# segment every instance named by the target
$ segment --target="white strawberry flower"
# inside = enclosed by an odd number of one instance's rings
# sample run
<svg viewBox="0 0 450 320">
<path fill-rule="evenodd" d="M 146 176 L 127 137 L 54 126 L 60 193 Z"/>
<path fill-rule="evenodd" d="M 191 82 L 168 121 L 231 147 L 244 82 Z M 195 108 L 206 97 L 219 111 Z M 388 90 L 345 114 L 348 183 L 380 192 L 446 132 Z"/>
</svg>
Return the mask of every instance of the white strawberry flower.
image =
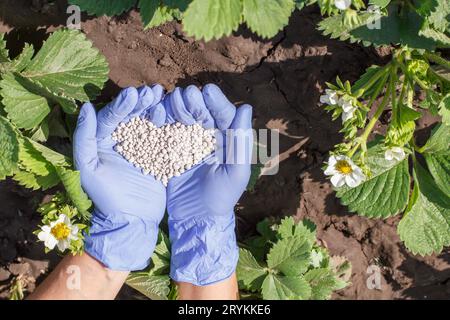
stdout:
<svg viewBox="0 0 450 320">
<path fill-rule="evenodd" d="M 385 151 L 384 158 L 389 161 L 400 161 L 404 159 L 406 155 L 404 149 L 400 147 L 391 147 Z"/>
<path fill-rule="evenodd" d="M 43 226 L 38 234 L 38 239 L 43 242 L 48 249 L 53 250 L 56 245 L 60 251 L 63 252 L 70 247 L 71 241 L 78 239 L 78 233 L 79 229 L 76 225 L 72 225 L 70 218 L 63 214 L 61 214 L 56 221 L 52 222 L 48 225 Z"/>
<path fill-rule="evenodd" d="M 328 166 L 325 171 L 325 175 L 330 176 L 331 183 L 335 187 L 341 187 L 345 184 L 350 187 L 353 188 L 361 184 L 366 178 L 364 174 L 360 168 L 348 157 L 343 155 L 337 155 L 335 156 L 331 156 L 328 161 Z"/>
<path fill-rule="evenodd" d="M 338 104 L 339 97 L 336 91 L 330 89 L 326 89 L 325 92 L 325 94 L 320 96 L 320 102 L 323 104 L 331 105 L 335 105 Z"/>
<path fill-rule="evenodd" d="M 357 107 L 353 105 L 352 101 L 344 98 L 340 98 L 342 99 L 339 99 L 338 103 L 342 108 L 342 121 L 343 123 L 349 120 L 354 117 L 354 112 L 356 111 Z"/>
<path fill-rule="evenodd" d="M 335 0 L 335 5 L 338 9 L 343 10 L 344 10 L 348 9 L 351 5 L 352 1 L 350 0 Z"/>
</svg>

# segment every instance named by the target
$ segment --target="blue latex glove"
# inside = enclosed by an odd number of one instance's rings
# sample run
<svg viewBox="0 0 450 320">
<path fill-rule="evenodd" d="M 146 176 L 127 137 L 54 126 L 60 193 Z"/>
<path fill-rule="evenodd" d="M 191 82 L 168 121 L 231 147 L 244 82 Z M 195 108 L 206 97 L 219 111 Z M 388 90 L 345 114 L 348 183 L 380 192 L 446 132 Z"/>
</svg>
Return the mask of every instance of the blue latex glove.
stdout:
<svg viewBox="0 0 450 320">
<path fill-rule="evenodd" d="M 159 102 L 164 94 L 161 86 L 156 86 L 152 88 L 143 87 L 138 90 L 131 88 L 123 90 L 115 100 L 99 111 L 97 116 L 93 104 L 87 103 L 81 109 L 76 130 L 74 136 L 74 156 L 76 168 L 80 170 L 82 186 L 92 200 L 95 206 L 90 231 L 85 240 L 85 251 L 111 269 L 128 271 L 145 269 L 148 265 L 157 240 L 158 226 L 164 214 L 166 205 L 166 191 L 163 185 L 152 177 L 143 175 L 140 170 L 132 165 L 113 149 L 115 142 L 111 139 L 111 134 L 120 122 L 125 122 L 132 117 L 141 115 L 144 111 L 152 121 L 160 125 L 164 123 L 166 118 L 164 107 Z"/>
<path fill-rule="evenodd" d="M 180 282 L 186 282 L 202 286 L 225 280 L 233 274 L 237 264 L 239 253 L 235 235 L 235 224 L 234 207 L 247 186 L 251 171 L 251 154 L 253 142 L 253 136 L 251 131 L 252 107 L 246 104 L 236 109 L 216 85 L 206 85 L 202 92 L 193 85 L 183 90 L 178 88 L 164 99 L 168 123 L 178 121 L 184 124 L 200 123 L 206 128 L 217 128 L 221 143 L 218 147 L 225 148 L 225 156 L 237 155 L 240 164 L 230 164 L 210 163 L 211 157 L 181 175 L 170 180 L 167 189 L 167 208 L 169 215 L 169 226 L 171 245 L 171 278 Z M 221 136 L 226 129 L 244 129 L 232 136 L 232 140 L 248 142 L 236 144 L 233 148 L 226 148 L 225 141 Z"/>
</svg>

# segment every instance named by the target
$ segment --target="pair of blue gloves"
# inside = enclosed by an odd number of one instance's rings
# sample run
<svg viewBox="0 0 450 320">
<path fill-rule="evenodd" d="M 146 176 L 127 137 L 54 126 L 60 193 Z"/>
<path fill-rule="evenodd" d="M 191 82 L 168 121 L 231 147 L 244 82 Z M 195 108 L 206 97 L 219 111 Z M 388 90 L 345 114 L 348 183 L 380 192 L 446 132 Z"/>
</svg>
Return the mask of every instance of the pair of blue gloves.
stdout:
<svg viewBox="0 0 450 320">
<path fill-rule="evenodd" d="M 158 228 L 167 207 L 171 247 L 171 278 L 176 281 L 190 283 L 201 286 L 211 284 L 226 279 L 234 273 L 238 259 L 238 250 L 235 234 L 234 206 L 246 188 L 251 172 L 252 135 L 251 131 L 252 106 L 244 105 L 236 109 L 217 86 L 209 84 L 200 91 L 196 86 L 190 86 L 185 89 L 178 88 L 166 95 L 161 85 L 124 89 L 116 99 L 97 113 L 91 103 L 86 103 L 81 109 L 74 137 L 74 156 L 76 168 L 80 171 L 82 186 L 95 205 L 90 231 L 85 240 L 85 251 L 111 269 L 128 271 L 141 270 L 148 266 L 157 241 Z M 199 123 L 205 128 L 216 128 L 217 134 L 222 136 L 220 148 L 225 158 L 230 154 L 237 155 L 239 161 L 203 161 L 178 177 L 173 177 L 166 188 L 152 176 L 144 175 L 113 149 L 115 143 L 110 136 L 119 124 L 142 114 L 157 126 L 178 122 L 188 125 Z M 223 137 L 233 128 L 231 136 Z"/>
</svg>

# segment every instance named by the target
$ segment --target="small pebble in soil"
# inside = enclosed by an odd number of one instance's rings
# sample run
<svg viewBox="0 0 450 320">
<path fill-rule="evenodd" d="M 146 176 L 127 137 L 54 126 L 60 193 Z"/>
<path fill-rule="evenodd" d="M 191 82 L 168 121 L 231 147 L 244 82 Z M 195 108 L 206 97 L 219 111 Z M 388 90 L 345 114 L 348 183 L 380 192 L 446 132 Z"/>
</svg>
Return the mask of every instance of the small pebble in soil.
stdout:
<svg viewBox="0 0 450 320">
<path fill-rule="evenodd" d="M 160 127 L 156 127 L 153 123 L 143 117 L 136 117 L 125 123 L 121 123 L 112 134 L 112 139 L 117 142 L 114 149 L 122 156 L 136 167 L 141 169 L 144 174 L 153 176 L 167 186 L 169 180 L 173 177 L 177 177 L 194 166 L 199 163 L 206 157 L 211 154 L 215 147 L 214 129 L 204 129 L 200 124 L 188 125 L 184 125 L 178 122 Z"/>
</svg>

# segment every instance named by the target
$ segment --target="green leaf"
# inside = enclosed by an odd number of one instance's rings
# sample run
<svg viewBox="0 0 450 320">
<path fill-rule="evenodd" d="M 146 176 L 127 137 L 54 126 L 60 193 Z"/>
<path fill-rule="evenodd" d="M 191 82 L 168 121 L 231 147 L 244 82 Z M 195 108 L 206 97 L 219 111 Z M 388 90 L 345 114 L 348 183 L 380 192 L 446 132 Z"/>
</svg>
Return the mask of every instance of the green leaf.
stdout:
<svg viewBox="0 0 450 320">
<path fill-rule="evenodd" d="M 415 176 L 415 186 L 407 209 L 404 216 L 398 226 L 398 232 L 402 241 L 404 241 L 406 247 L 415 254 L 426 255 L 441 252 L 444 246 L 450 245 L 450 198 L 439 189 L 428 172 L 417 163 L 415 163 L 414 178 Z"/>
<path fill-rule="evenodd" d="M 310 3 L 307 3 L 311 0 L 296 0 L 294 1 L 295 3 L 296 9 L 300 10 L 302 9 Z"/>
<path fill-rule="evenodd" d="M 31 129 L 39 125 L 50 112 L 50 107 L 46 98 L 38 94 L 34 94 L 27 89 L 28 86 L 25 79 L 17 75 L 11 73 L 3 74 L 3 78 L 0 82 L 0 95 L 3 97 L 2 102 L 8 117 L 18 128 Z"/>
<path fill-rule="evenodd" d="M 112 0 L 114 1 L 108 0 L 69 0 L 70 4 L 78 5 L 82 10 L 87 12 L 92 15 L 98 15 L 96 16 L 106 15 L 110 16 L 119 15 L 124 12 L 129 10 L 136 4 L 136 0 Z"/>
<path fill-rule="evenodd" d="M 419 152 L 424 153 L 435 153 L 448 150 L 450 141 L 450 126 L 441 123 L 437 125 L 433 128 L 431 136 L 424 146 L 419 149 Z"/>
<path fill-rule="evenodd" d="M 305 238 L 312 246 L 315 242 L 316 238 L 316 234 L 315 232 L 316 226 L 312 222 L 308 220 L 304 220 L 296 223 L 293 217 L 287 217 L 282 220 L 278 226 L 277 233 L 280 239 L 292 237 L 292 236 Z"/>
<path fill-rule="evenodd" d="M 143 23 L 145 28 L 150 28 L 158 26 L 162 24 L 173 20 L 174 14 L 176 9 L 172 9 L 165 5 L 161 5 L 159 1 L 151 0 L 139 0 L 139 7 Z"/>
<path fill-rule="evenodd" d="M 237 275 L 240 288 L 251 291 L 257 291 L 260 289 L 267 274 L 267 272 L 256 260 L 252 253 L 246 249 L 240 248 L 239 262 L 237 268 Z"/>
<path fill-rule="evenodd" d="M 166 234 L 160 230 L 158 236 L 158 242 L 156 246 L 153 254 L 151 258 L 153 264 L 149 272 L 152 275 L 159 275 L 168 274 L 170 269 L 170 258 L 171 260 L 170 244 L 169 240 Z"/>
<path fill-rule="evenodd" d="M 276 35 L 284 27 L 289 23 L 289 19 L 295 7 L 295 2 L 292 0 L 243 0 L 243 16 L 247 25 L 250 29 L 261 37 L 270 38 Z"/>
<path fill-rule="evenodd" d="M 34 190 L 37 190 L 41 188 L 40 184 L 39 183 L 36 178 L 37 176 L 34 174 L 30 172 L 24 171 L 21 170 L 14 173 L 13 179 L 20 185 L 27 188 Z"/>
<path fill-rule="evenodd" d="M 149 298 L 153 300 L 167 300 L 167 297 L 170 291 L 170 280 L 167 275 L 155 276 L 150 275 L 146 272 L 132 272 L 128 277 L 126 284 L 130 286 L 135 289 Z"/>
<path fill-rule="evenodd" d="M 439 109 L 438 113 L 442 118 L 442 122 L 447 125 L 450 125 L 450 93 L 443 98 L 438 107 Z"/>
<path fill-rule="evenodd" d="M 311 294 L 311 289 L 308 283 L 304 278 L 300 277 L 287 277 L 270 274 L 265 278 L 262 287 L 262 291 L 263 299 L 268 300 L 306 300 L 310 298 Z"/>
<path fill-rule="evenodd" d="M 251 174 L 247 187 L 247 191 L 253 192 L 255 188 L 257 182 L 260 176 L 263 166 L 264 165 L 258 164 L 252 164 L 251 169 Z"/>
<path fill-rule="evenodd" d="M 386 136 L 386 144 L 389 145 L 402 146 L 409 142 L 413 136 L 415 131 L 416 125 L 414 121 L 409 121 L 402 124 L 397 124 L 396 121 L 392 121 L 389 126 Z"/>
<path fill-rule="evenodd" d="M 384 159 L 383 145 L 379 143 L 368 149 L 368 153 L 366 163 L 371 171 L 371 176 L 365 181 L 355 188 L 343 187 L 337 189 L 337 197 L 341 199 L 341 204 L 348 206 L 350 212 L 356 212 L 361 215 L 373 218 L 386 218 L 399 213 L 403 211 L 407 204 L 410 187 L 410 178 L 408 170 L 408 158 L 401 161 L 388 161 Z"/>
<path fill-rule="evenodd" d="M 26 68 L 29 64 L 34 54 L 34 48 L 31 44 L 26 43 L 24 48 L 21 54 L 12 61 L 11 66 L 11 67 L 14 71 L 19 72 Z"/>
<path fill-rule="evenodd" d="M 3 180 L 7 176 L 11 175 L 17 167 L 19 156 L 19 144 L 16 130 L 14 128 L 8 120 L 1 116 L 0 117 L 0 176 L 0 180 Z"/>
<path fill-rule="evenodd" d="M 308 282 L 311 287 L 311 299 L 316 300 L 327 300 L 331 298 L 333 291 L 337 289 L 340 284 L 340 280 L 336 277 L 332 270 L 325 268 L 319 268 L 310 270 L 304 275 L 304 279 Z"/>
<path fill-rule="evenodd" d="M 66 190 L 67 194 L 74 205 L 80 213 L 85 220 L 89 220 L 91 215 L 88 211 L 92 204 L 88 197 L 81 187 L 80 172 L 68 169 L 60 166 L 56 166 L 55 168 Z"/>
<path fill-rule="evenodd" d="M 5 33 L 0 33 L 0 63 L 6 63 L 10 61 L 9 57 L 9 53 L 7 49 L 6 48 L 6 44 L 7 44 L 4 38 Z"/>
<path fill-rule="evenodd" d="M 369 3 L 369 5 L 375 5 L 381 8 L 384 8 L 388 6 L 391 1 L 392 0 L 370 0 Z"/>
<path fill-rule="evenodd" d="M 230 34 L 237 29 L 241 21 L 242 5 L 241 0 L 224 0 L 220 1 L 198 0 L 193 0 L 188 7 L 183 16 L 183 25 L 184 29 L 189 36 L 194 36 L 198 39 L 202 38 L 208 41 L 214 38 L 219 38 Z"/>
<path fill-rule="evenodd" d="M 414 11 L 409 10 L 402 14 L 398 14 L 399 7 L 396 5 L 389 6 L 388 16 L 381 17 L 380 21 L 381 29 L 374 28 L 370 29 L 365 23 L 349 32 L 353 38 L 366 44 L 372 44 L 377 46 L 384 45 L 399 44 L 406 45 L 413 48 L 422 49 L 433 50 L 437 44 L 428 38 L 418 35 L 423 23 L 423 18 Z"/>
<path fill-rule="evenodd" d="M 367 89 L 367 87 L 374 77 L 380 72 L 382 72 L 383 67 L 373 65 L 366 69 L 366 70 L 364 74 L 356 81 L 352 87 L 352 91 L 355 92 L 362 89 L 366 89 L 364 92 L 363 97 L 371 97 L 375 92 L 379 84 L 382 80 L 383 76 L 369 86 Z"/>
<path fill-rule="evenodd" d="M 296 276 L 300 275 L 306 271 L 310 262 L 311 245 L 306 237 L 299 237 L 295 236 L 295 237 L 284 238 L 275 243 L 267 255 L 267 264 L 270 269 L 279 271 L 288 276 Z"/>
<path fill-rule="evenodd" d="M 36 175 L 41 176 L 45 176 L 55 173 L 55 169 L 53 165 L 43 157 L 41 153 L 37 150 L 36 150 L 31 142 L 28 138 L 23 138 L 20 142 L 19 160 L 21 164 L 27 171 L 31 172 Z"/>
<path fill-rule="evenodd" d="M 30 140 L 28 140 L 33 146 L 35 149 L 39 151 L 44 158 L 55 166 L 67 167 L 71 167 L 72 165 L 71 159 L 45 146 L 37 142 Z"/>
<path fill-rule="evenodd" d="M 450 196 L 450 151 L 439 153 L 429 153 L 425 154 L 425 158 L 429 169 L 432 175 L 437 186 L 441 187 L 441 190 L 445 192 L 447 196 Z"/>
<path fill-rule="evenodd" d="M 52 34 L 44 43 L 42 47 L 27 67 L 22 73 L 23 76 L 31 80 L 35 83 L 48 90 L 58 97 L 66 97 L 82 101 L 87 101 L 92 100 L 99 94 L 101 89 L 108 78 L 108 66 L 104 57 L 100 54 L 98 50 L 92 47 L 92 43 L 80 32 L 75 30 L 61 29 Z"/>
<path fill-rule="evenodd" d="M 56 170 L 46 176 L 39 176 L 31 172 L 26 171 L 22 170 L 14 173 L 13 179 L 21 185 L 27 188 L 34 190 L 43 189 L 41 190 L 46 190 L 55 186 L 60 182 L 59 176 L 56 174 Z"/>
</svg>

